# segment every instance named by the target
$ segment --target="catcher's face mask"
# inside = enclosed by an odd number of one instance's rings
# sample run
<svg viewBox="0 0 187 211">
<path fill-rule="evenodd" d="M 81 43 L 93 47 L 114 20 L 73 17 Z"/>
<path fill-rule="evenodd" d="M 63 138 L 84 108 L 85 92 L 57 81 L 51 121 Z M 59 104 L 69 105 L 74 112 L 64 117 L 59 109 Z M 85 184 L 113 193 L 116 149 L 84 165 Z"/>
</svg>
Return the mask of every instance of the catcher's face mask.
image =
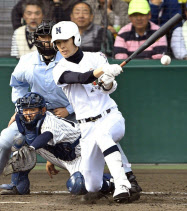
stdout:
<svg viewBox="0 0 187 211">
<path fill-rule="evenodd" d="M 27 109 L 23 109 L 23 115 L 26 121 L 26 122 L 30 122 L 34 120 L 36 115 L 41 114 L 42 114 L 42 113 L 41 109 L 37 108 L 25 108 Z"/>
<path fill-rule="evenodd" d="M 40 95 L 38 93 L 30 92 L 17 100 L 16 105 L 20 120 L 26 124 L 27 126 L 29 125 L 32 127 L 36 125 L 39 119 L 40 120 L 45 115 L 46 109 L 46 104 L 44 98 Z"/>
</svg>

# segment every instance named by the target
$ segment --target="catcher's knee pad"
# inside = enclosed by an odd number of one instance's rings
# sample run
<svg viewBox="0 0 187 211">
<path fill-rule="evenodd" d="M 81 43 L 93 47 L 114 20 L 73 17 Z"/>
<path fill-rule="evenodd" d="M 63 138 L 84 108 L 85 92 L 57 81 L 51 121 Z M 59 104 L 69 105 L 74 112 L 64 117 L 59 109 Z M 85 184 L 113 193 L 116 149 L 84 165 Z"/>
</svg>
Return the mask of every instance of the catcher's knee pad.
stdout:
<svg viewBox="0 0 187 211">
<path fill-rule="evenodd" d="M 12 149 L 12 151 L 18 150 L 23 146 L 25 145 L 25 135 L 24 137 L 21 133 L 17 133 L 14 137 Z"/>
<path fill-rule="evenodd" d="M 83 195 L 87 193 L 87 191 L 85 187 L 85 181 L 83 175 L 78 171 L 76 172 L 67 180 L 66 185 L 71 194 L 79 195 Z"/>
<path fill-rule="evenodd" d="M 28 175 L 30 171 L 27 171 L 23 172 L 13 173 L 11 179 L 11 183 L 14 184 L 12 185 L 16 187 L 19 193 L 19 194 L 23 195 L 25 194 L 29 194 L 27 193 L 31 190 L 29 189 L 30 187 L 30 182 L 28 176 Z"/>
</svg>

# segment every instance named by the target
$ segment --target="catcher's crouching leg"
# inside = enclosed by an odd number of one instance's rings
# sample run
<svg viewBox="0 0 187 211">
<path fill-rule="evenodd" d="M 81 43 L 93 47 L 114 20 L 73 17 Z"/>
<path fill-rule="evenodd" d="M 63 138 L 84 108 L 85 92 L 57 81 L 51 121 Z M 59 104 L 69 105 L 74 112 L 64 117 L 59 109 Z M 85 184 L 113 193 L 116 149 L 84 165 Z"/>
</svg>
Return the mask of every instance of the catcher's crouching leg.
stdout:
<svg viewBox="0 0 187 211">
<path fill-rule="evenodd" d="M 111 175 L 112 174 L 106 173 L 104 173 L 103 176 L 103 185 L 100 191 L 102 193 L 106 195 L 109 194 L 113 193 L 115 189 L 113 178 Z"/>
<path fill-rule="evenodd" d="M 81 201 L 85 202 L 84 201 L 88 202 L 93 203 L 103 197 L 107 198 L 105 195 L 110 193 L 114 191 L 114 184 L 115 183 L 111 182 L 110 183 L 111 175 L 107 174 L 104 174 L 103 177 L 103 185 L 100 191 L 98 192 L 87 192 L 86 188 L 85 187 L 85 181 L 83 175 L 79 172 L 75 172 L 68 180 L 66 184 L 67 187 L 71 194 L 78 195 L 84 195 L 81 200 Z"/>
<path fill-rule="evenodd" d="M 0 195 L 22 195 L 29 194 L 30 192 L 30 182 L 28 176 L 28 175 L 30 171 L 24 171 L 26 172 L 22 172 L 12 173 L 11 182 L 10 184 L 6 184 L 0 185 L 0 188 L 3 189 L 5 189 L 0 192 Z"/>
</svg>

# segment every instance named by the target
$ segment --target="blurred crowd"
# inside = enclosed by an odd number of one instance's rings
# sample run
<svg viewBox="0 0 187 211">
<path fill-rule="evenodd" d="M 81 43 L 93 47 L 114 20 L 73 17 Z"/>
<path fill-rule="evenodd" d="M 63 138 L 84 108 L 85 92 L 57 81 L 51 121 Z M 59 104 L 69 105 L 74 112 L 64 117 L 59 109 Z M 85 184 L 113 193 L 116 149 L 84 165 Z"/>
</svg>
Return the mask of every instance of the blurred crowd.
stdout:
<svg viewBox="0 0 187 211">
<path fill-rule="evenodd" d="M 89 51 L 94 52 L 101 51 L 110 57 L 114 57 L 116 59 L 125 59 L 129 56 L 141 45 L 156 31 L 171 18 L 178 13 L 182 15 L 184 21 L 177 25 L 164 36 L 136 57 L 138 59 L 159 59 L 165 54 L 177 59 L 187 59 L 187 5 L 185 0 L 100 0 L 19 0 L 14 6 L 11 12 L 11 19 L 14 32 L 12 37 L 11 56 L 19 58 L 23 55 L 36 49 L 32 41 L 32 34 L 43 19 L 48 20 L 52 20 L 57 23 L 61 21 L 73 21 L 78 25 L 82 40 L 80 48 L 84 51 Z"/>
</svg>

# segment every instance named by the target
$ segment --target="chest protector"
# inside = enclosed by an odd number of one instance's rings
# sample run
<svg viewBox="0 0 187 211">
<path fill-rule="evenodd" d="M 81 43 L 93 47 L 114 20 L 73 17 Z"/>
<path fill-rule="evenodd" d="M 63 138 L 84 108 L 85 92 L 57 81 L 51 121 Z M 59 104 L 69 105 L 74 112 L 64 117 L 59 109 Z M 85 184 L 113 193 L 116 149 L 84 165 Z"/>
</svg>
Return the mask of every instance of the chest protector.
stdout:
<svg viewBox="0 0 187 211">
<path fill-rule="evenodd" d="M 17 113 L 15 120 L 16 118 L 16 122 L 18 127 L 19 132 L 25 136 L 26 142 L 29 145 L 34 141 L 37 136 L 41 134 L 40 131 L 41 131 L 41 127 L 45 117 L 45 115 L 39 120 L 38 121 L 36 125 L 36 126 L 31 129 L 28 129 L 25 124 L 25 123 L 21 121 L 18 114 Z"/>
</svg>

